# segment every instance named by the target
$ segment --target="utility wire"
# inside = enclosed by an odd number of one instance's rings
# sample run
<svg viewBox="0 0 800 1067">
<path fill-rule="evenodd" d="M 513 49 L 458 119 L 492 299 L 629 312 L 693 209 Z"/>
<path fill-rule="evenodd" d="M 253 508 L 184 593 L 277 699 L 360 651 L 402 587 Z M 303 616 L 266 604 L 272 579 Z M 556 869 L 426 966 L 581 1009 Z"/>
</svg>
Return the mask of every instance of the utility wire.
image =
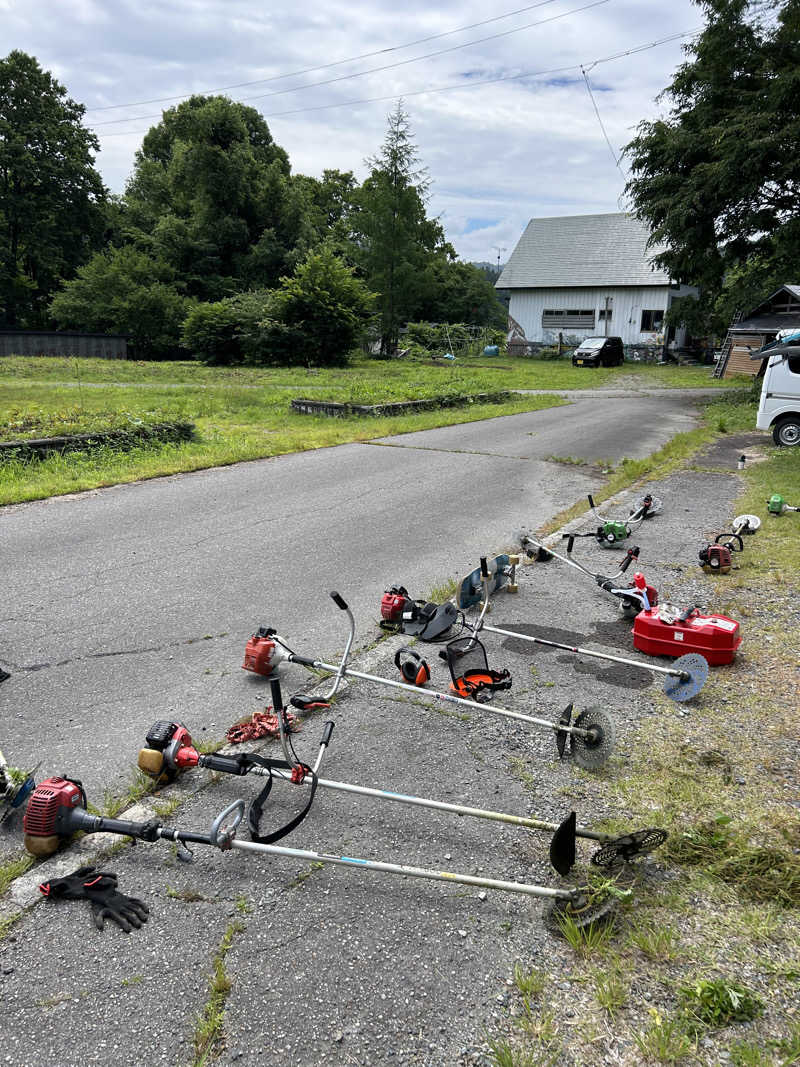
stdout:
<svg viewBox="0 0 800 1067">
<path fill-rule="evenodd" d="M 626 176 L 620 165 L 619 160 L 612 146 L 602 119 L 589 81 L 588 74 L 585 68 L 581 65 L 581 72 L 599 124 L 615 164 L 624 180 L 627 180 Z"/>
<path fill-rule="evenodd" d="M 253 101 L 327 85 L 393 69 L 436 57 L 518 33 L 530 28 L 534 28 L 589 9 L 607 4 L 611 0 L 591 0 L 593 1 L 580 7 L 519 27 L 429 53 L 351 74 L 342 75 L 332 78 L 295 87 L 281 89 L 270 93 L 240 98 L 240 102 Z M 95 123 L 94 128 L 128 122 L 141 121 L 162 117 L 158 114 L 132 117 Z"/>
<path fill-rule="evenodd" d="M 479 88 L 490 85 L 581 70 L 583 65 L 576 63 L 546 70 L 532 71 L 466 83 L 457 83 L 449 85 L 389 94 L 383 96 L 343 101 L 329 104 L 306 107 L 264 115 L 269 119 L 372 103 L 396 100 L 400 95 L 404 98 L 460 90 Z M 682 38 L 695 36 L 703 30 L 702 26 L 691 30 L 673 34 L 593 61 L 587 64 L 588 70 L 598 65 L 614 61 Z M 105 139 L 122 136 L 135 136 L 148 130 L 124 131 L 99 134 Z"/>
<path fill-rule="evenodd" d="M 256 80 L 224 86 L 212 89 L 181 94 L 174 96 L 103 106 L 86 108 L 87 111 L 96 112 L 167 102 L 186 99 L 193 95 L 209 95 L 234 89 L 245 88 L 260 84 L 267 84 L 272 82 L 332 68 L 345 64 L 401 50 L 483 26 L 556 2 L 556 0 L 539 0 L 539 2 L 478 22 L 395 46 L 391 46 L 326 64 L 320 65 Z"/>
</svg>

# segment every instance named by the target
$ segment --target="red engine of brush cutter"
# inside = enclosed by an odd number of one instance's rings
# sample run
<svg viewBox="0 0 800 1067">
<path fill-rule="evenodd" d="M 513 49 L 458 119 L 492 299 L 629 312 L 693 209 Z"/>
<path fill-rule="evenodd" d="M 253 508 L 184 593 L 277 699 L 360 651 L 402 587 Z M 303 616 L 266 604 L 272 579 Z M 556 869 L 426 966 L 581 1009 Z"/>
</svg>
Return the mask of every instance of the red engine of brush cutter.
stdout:
<svg viewBox="0 0 800 1067">
<path fill-rule="evenodd" d="M 679 656 L 690 653 L 697 653 L 703 656 L 710 665 L 724 665 L 732 662 L 741 643 L 740 626 L 738 622 L 722 615 L 703 615 L 695 608 L 682 612 L 671 604 L 663 604 L 639 613 L 635 618 L 632 632 L 634 647 L 642 652 L 653 655 Z"/>
<path fill-rule="evenodd" d="M 54 777 L 45 780 L 36 787 L 29 800 L 23 818 L 23 829 L 25 834 L 37 837 L 49 836 L 57 833 L 57 819 L 63 809 L 70 810 L 85 806 L 85 795 L 80 784 L 60 777 Z"/>
<path fill-rule="evenodd" d="M 287 658 L 288 654 L 279 640 L 274 640 L 277 636 L 275 630 L 262 627 L 247 641 L 242 669 L 267 677 L 271 676 L 279 664 Z"/>
<path fill-rule="evenodd" d="M 720 544 L 708 544 L 699 551 L 699 561 L 702 568 L 707 571 L 717 571 L 721 573 L 726 574 L 730 572 L 732 564 L 731 551 L 726 545 Z"/>
<path fill-rule="evenodd" d="M 393 586 L 384 592 L 381 602 L 381 617 L 383 621 L 391 623 L 399 623 L 409 601 L 408 593 L 404 586 Z"/>
<path fill-rule="evenodd" d="M 86 797 L 81 783 L 55 776 L 41 782 L 30 795 L 23 818 L 24 841 L 27 852 L 38 857 L 52 856 L 62 841 L 81 827 L 81 817 L 85 815 Z"/>
</svg>

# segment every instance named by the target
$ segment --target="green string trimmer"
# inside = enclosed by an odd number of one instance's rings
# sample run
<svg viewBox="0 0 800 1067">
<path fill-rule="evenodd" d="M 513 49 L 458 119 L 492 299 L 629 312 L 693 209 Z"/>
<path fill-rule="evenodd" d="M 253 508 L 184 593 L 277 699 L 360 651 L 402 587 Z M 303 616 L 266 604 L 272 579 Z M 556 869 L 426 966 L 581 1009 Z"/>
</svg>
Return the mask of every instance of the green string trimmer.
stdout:
<svg viewBox="0 0 800 1067">
<path fill-rule="evenodd" d="M 792 506 L 786 503 L 782 495 L 776 493 L 771 496 L 767 502 L 767 507 L 768 513 L 777 517 L 787 512 L 800 512 L 800 506 Z"/>
</svg>

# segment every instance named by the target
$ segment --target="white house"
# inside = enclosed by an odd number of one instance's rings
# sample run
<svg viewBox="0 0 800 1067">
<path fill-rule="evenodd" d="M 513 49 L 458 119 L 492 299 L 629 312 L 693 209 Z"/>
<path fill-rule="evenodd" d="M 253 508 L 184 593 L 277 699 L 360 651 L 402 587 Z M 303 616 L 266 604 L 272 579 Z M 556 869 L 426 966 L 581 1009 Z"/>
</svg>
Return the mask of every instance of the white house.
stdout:
<svg viewBox="0 0 800 1067">
<path fill-rule="evenodd" d="M 647 247 L 650 232 L 632 214 L 619 213 L 531 219 L 496 284 L 496 288 L 510 290 L 509 319 L 509 343 L 511 351 L 524 351 L 528 342 L 555 343 L 560 333 L 569 344 L 592 335 L 620 336 L 625 344 L 651 345 L 669 342 L 680 348 L 685 342 L 685 330 L 679 329 L 665 337 L 664 314 L 675 298 L 698 292 L 692 287 L 672 283 L 669 276 L 650 262 L 658 249 Z"/>
</svg>

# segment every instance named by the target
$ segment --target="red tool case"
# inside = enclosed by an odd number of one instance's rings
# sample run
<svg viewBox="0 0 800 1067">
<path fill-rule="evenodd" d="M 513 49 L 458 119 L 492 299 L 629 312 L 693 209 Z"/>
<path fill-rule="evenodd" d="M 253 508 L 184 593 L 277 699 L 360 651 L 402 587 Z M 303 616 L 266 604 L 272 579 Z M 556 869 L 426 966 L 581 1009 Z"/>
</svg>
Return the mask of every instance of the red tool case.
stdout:
<svg viewBox="0 0 800 1067">
<path fill-rule="evenodd" d="M 703 615 L 696 609 L 681 613 L 673 605 L 664 604 L 640 612 L 635 618 L 633 628 L 634 647 L 642 652 L 653 655 L 679 656 L 688 653 L 697 653 L 703 656 L 710 665 L 724 665 L 732 662 L 742 641 L 739 622 L 722 615 Z"/>
</svg>

